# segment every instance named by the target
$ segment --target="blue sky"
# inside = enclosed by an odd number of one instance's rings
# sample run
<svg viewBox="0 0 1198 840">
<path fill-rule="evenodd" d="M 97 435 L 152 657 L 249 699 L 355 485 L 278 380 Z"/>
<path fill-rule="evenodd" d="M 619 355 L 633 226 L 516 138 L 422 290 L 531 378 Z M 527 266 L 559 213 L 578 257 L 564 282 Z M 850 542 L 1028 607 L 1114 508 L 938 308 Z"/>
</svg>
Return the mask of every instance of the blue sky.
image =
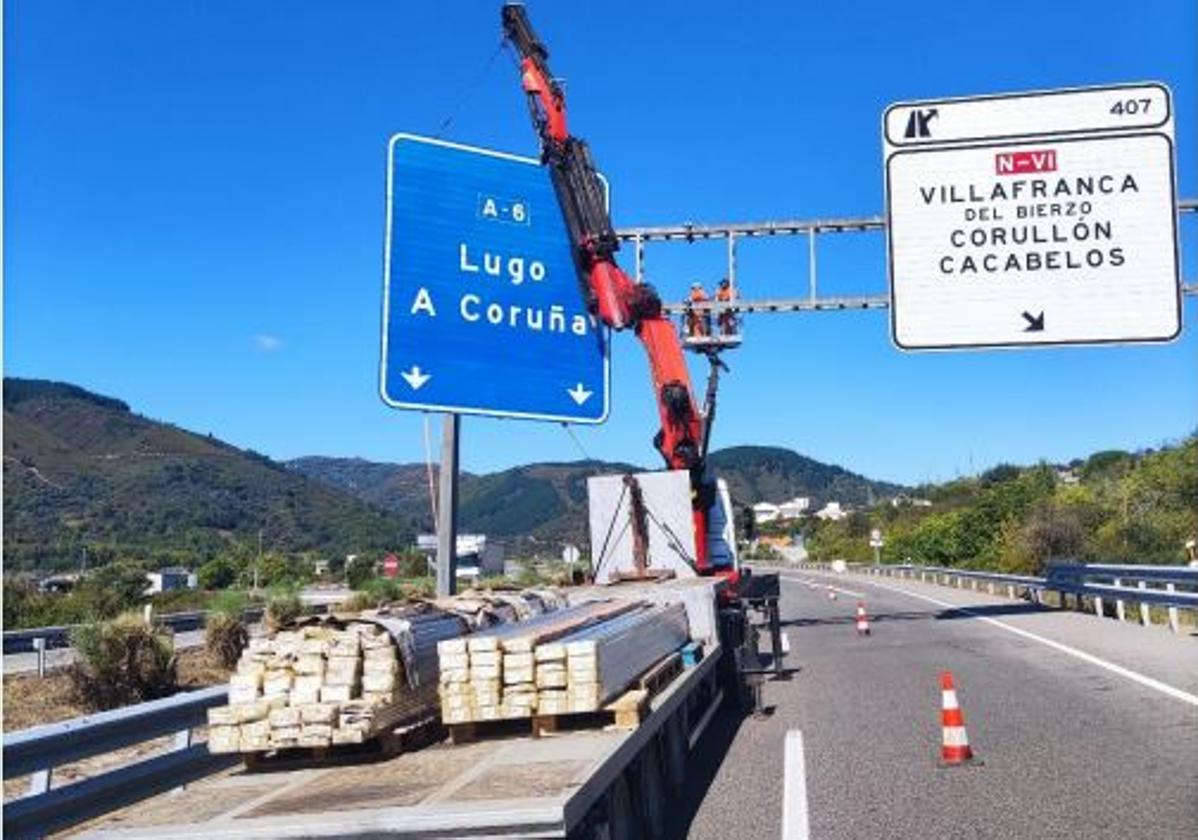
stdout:
<svg viewBox="0 0 1198 840">
<path fill-rule="evenodd" d="M 319 453 L 409 462 L 423 458 L 422 415 L 388 410 L 377 395 L 386 143 L 396 130 L 433 135 L 452 113 L 446 139 L 529 155 L 537 149 L 511 60 L 498 47 L 498 2 L 77 2 L 14 0 L 4 5 L 4 373 L 61 379 L 127 400 L 137 411 L 282 458 Z M 568 88 L 573 129 L 588 139 L 611 186 L 616 225 L 875 214 L 882 210 L 881 112 L 897 100 L 1158 79 L 1172 86 L 1177 116 L 1179 193 L 1196 197 L 1196 14 L 1193 2 L 984 3 L 552 3 L 542 0 L 529 9 Z M 891 345 L 885 312 L 759 316 L 748 321 L 745 346 L 730 357 L 714 444 L 776 443 L 875 477 L 907 482 L 948 478 L 1004 461 L 1063 460 L 1103 448 L 1153 446 L 1194 431 L 1198 405 L 1198 302 L 1189 298 L 1182 338 L 1167 346 L 930 354 L 902 354 Z M 606 426 L 575 430 L 588 454 L 657 466 L 650 440 L 657 424 L 643 357 L 631 335 L 615 338 L 612 415 Z M 486 471 L 532 460 L 580 457 L 568 434 L 551 424 L 466 418 L 462 447 L 465 468 Z M 802 293 L 805 247 L 795 240 L 743 249 L 740 280 L 746 297 Z M 831 243 L 821 251 L 820 274 L 827 292 L 880 292 L 886 285 L 881 236 L 869 241 Z M 717 246 L 649 248 L 649 278 L 668 296 L 681 296 L 694 274 L 714 281 L 722 269 Z M 1196 279 L 1194 218 L 1183 241 L 1185 277 Z"/>
</svg>

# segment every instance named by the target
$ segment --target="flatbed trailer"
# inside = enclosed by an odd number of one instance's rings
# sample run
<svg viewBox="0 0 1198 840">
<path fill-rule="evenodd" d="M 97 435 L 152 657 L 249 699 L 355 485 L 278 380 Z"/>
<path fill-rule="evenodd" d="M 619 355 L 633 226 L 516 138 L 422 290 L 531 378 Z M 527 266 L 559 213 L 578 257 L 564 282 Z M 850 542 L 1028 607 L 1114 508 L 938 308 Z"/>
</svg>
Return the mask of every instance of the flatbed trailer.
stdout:
<svg viewBox="0 0 1198 840">
<path fill-rule="evenodd" d="M 534 738 L 530 736 L 501 737 L 454 745 L 447 740 L 392 758 L 365 764 L 254 772 L 238 767 L 189 785 L 186 789 L 153 797 L 83 827 L 82 836 L 102 838 L 367 838 L 527 837 L 532 838 L 661 836 L 667 804 L 684 790 L 689 754 L 723 699 L 716 672 L 726 652 L 717 642 L 709 646 L 700 662 L 686 668 L 650 700 L 649 712 L 634 731 L 583 729 Z"/>
</svg>

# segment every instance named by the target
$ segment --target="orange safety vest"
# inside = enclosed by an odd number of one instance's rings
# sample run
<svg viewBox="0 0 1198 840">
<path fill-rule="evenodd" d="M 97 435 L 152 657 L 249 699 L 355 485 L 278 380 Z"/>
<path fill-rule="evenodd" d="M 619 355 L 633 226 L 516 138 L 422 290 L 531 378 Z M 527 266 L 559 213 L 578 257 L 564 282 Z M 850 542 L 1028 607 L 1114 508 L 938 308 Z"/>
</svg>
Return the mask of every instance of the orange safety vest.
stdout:
<svg viewBox="0 0 1198 840">
<path fill-rule="evenodd" d="M 706 293 L 701 289 L 693 289 L 690 294 L 690 300 L 693 302 L 702 302 L 708 300 Z"/>
</svg>

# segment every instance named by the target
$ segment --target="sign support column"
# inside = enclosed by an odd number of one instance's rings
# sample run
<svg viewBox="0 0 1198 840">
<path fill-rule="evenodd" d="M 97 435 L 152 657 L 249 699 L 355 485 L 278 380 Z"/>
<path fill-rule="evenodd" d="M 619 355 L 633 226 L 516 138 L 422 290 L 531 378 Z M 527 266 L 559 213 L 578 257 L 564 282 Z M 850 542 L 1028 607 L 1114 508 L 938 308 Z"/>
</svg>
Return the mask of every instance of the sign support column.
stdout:
<svg viewBox="0 0 1198 840">
<path fill-rule="evenodd" d="M 436 593 L 438 597 L 445 597 L 456 593 L 457 504 L 458 496 L 460 414 L 446 413 L 443 420 L 442 445 L 439 482 L 439 498 L 437 531 L 438 541 L 436 575 Z"/>
</svg>

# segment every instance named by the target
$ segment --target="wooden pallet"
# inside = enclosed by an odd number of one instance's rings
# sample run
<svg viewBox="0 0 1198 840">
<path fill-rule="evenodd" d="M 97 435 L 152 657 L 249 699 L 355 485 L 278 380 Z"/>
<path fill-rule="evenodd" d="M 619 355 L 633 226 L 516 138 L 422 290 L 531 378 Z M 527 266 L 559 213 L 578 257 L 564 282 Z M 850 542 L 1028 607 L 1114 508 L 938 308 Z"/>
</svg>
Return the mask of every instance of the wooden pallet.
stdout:
<svg viewBox="0 0 1198 840">
<path fill-rule="evenodd" d="M 656 694 L 673 680 L 683 669 L 683 659 L 679 651 L 664 658 L 638 679 L 637 685 L 651 696 Z"/>
<path fill-rule="evenodd" d="M 587 729 L 602 729 L 608 731 L 629 731 L 637 728 L 648 714 L 650 692 L 640 687 L 626 692 L 614 701 L 595 711 L 546 714 L 535 714 L 530 717 L 490 721 L 478 721 L 447 725 L 451 742 L 456 745 L 475 741 L 481 738 L 512 737 L 530 737 L 538 738 L 563 732 Z"/>
<path fill-rule="evenodd" d="M 352 744 L 337 744 L 315 747 L 296 747 L 259 752 L 242 753 L 242 762 L 247 770 L 253 772 L 267 772 L 387 760 L 396 756 L 428 745 L 443 737 L 444 730 L 437 716 L 431 715 L 374 735 L 362 743 Z"/>
</svg>

